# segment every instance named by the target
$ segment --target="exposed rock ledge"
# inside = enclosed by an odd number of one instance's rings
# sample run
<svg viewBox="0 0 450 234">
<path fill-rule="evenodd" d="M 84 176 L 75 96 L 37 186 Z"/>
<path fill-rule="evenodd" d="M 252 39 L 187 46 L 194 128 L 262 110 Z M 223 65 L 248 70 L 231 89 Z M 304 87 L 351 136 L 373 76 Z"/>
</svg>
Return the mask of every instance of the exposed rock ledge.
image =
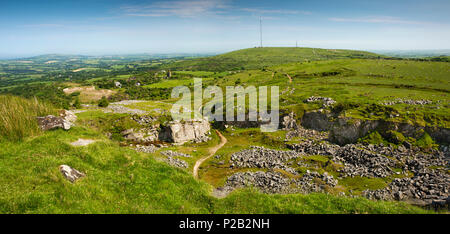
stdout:
<svg viewBox="0 0 450 234">
<path fill-rule="evenodd" d="M 370 132 L 376 130 L 384 137 L 389 137 L 386 135 L 389 130 L 393 130 L 401 133 L 407 137 L 415 137 L 415 135 L 418 131 L 423 130 L 429 134 L 435 141 L 445 143 L 450 142 L 450 129 L 446 128 L 412 125 L 407 123 L 403 123 L 381 120 L 365 120 L 350 118 L 333 116 L 333 115 L 324 111 L 314 111 L 310 112 L 306 112 L 303 116 L 301 125 L 307 128 L 322 131 L 330 131 L 329 138 L 331 142 L 343 145 L 350 143 L 355 143 L 360 138 L 365 136 Z"/>
<path fill-rule="evenodd" d="M 177 121 L 173 121 L 166 125 L 161 127 L 161 131 L 159 133 L 159 140 L 168 142 L 172 142 L 176 144 L 182 144 L 189 141 L 204 141 L 206 136 L 210 134 L 210 124 L 207 120 L 204 119 L 200 120 L 195 120 L 183 122 Z"/>
<path fill-rule="evenodd" d="M 77 118 L 75 114 L 71 111 L 63 110 L 59 115 L 59 116 L 50 115 L 42 117 L 37 117 L 38 127 L 39 125 L 40 129 L 45 131 L 48 130 L 59 128 L 61 128 L 65 130 L 69 130 L 74 124 Z"/>
</svg>

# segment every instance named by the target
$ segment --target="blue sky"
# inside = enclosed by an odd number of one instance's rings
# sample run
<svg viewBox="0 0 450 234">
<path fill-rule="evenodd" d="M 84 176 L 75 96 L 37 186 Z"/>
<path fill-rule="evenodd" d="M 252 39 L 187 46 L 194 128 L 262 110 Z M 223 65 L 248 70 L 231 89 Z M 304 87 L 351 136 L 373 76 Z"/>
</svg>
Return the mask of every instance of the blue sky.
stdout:
<svg viewBox="0 0 450 234">
<path fill-rule="evenodd" d="M 450 0 L 370 1 L 359 0 L 345 1 L 304 1 L 228 0 L 123 1 L 119 0 L 89 1 L 82 0 L 72 1 L 59 0 L 55 1 L 32 1 L 16 0 L 0 2 L 0 57 L 26 56 L 50 53 L 77 54 L 169 53 L 192 53 L 221 52 L 257 46 L 259 42 L 259 16 L 263 17 L 263 46 L 294 46 L 297 40 L 300 46 L 327 48 L 374 50 L 403 50 L 450 49 Z"/>
</svg>

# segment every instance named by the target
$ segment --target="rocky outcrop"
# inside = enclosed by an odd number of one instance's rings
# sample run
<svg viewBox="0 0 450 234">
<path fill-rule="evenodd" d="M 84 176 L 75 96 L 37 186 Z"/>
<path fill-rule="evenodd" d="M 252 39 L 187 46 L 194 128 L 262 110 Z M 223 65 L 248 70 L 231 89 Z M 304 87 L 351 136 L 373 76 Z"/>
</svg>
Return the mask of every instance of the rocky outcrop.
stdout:
<svg viewBox="0 0 450 234">
<path fill-rule="evenodd" d="M 85 176 L 85 174 L 67 165 L 60 165 L 59 168 L 60 171 L 64 177 L 68 180 L 73 183 L 74 182 L 80 178 Z"/>
<path fill-rule="evenodd" d="M 417 138 L 417 132 L 424 130 L 426 132 L 436 141 L 440 143 L 446 143 L 450 142 L 450 129 L 446 128 L 438 127 L 413 125 L 408 123 L 403 123 L 381 120 L 366 120 L 336 116 L 325 110 L 307 112 L 302 116 L 301 126 L 302 126 L 308 129 L 312 129 L 320 131 L 329 131 L 329 141 L 342 145 L 356 142 L 360 138 L 365 136 L 372 131 L 377 130 L 383 137 L 388 138 L 387 134 L 390 130 L 402 133 L 404 136 L 409 137 Z"/>
<path fill-rule="evenodd" d="M 208 140 L 209 139 L 204 137 L 210 134 L 210 123 L 206 120 L 195 120 L 191 121 L 182 122 L 178 121 L 173 121 L 166 125 L 161 127 L 161 131 L 159 133 L 159 139 L 163 141 L 176 143 L 177 144 L 181 144 L 190 141 Z"/>
<path fill-rule="evenodd" d="M 319 131 L 329 131 L 331 128 L 333 124 L 332 116 L 324 111 L 322 110 L 318 110 L 320 111 L 313 111 L 304 113 L 301 123 L 302 126 L 308 129 L 313 129 Z"/>
<path fill-rule="evenodd" d="M 370 132 L 376 129 L 379 125 L 380 121 L 366 121 L 358 119 L 342 118 L 338 118 L 337 120 L 331 128 L 329 137 L 330 141 L 342 145 L 351 143 L 355 143 L 359 138 L 366 136 Z"/>
<path fill-rule="evenodd" d="M 37 120 L 39 128 L 44 131 L 59 128 L 61 128 L 65 130 L 69 130 L 74 124 L 77 118 L 76 115 L 71 112 L 72 111 L 63 110 L 60 114 L 59 116 L 50 115 L 42 117 L 37 117 Z"/>
</svg>

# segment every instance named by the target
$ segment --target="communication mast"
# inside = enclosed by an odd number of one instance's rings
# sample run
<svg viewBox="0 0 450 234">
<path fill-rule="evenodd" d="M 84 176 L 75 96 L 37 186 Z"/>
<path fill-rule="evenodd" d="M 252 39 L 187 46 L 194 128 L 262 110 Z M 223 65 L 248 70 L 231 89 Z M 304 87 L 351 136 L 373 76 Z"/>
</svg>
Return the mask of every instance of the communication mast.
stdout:
<svg viewBox="0 0 450 234">
<path fill-rule="evenodd" d="M 262 48 L 263 47 L 262 40 L 262 18 L 260 15 L 260 47 Z"/>
</svg>

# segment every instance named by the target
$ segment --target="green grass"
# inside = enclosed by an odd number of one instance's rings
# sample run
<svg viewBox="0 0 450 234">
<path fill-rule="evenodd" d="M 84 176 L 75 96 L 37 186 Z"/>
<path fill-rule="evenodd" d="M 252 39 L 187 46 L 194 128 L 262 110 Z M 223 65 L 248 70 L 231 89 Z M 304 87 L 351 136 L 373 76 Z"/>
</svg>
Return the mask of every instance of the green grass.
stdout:
<svg viewBox="0 0 450 234">
<path fill-rule="evenodd" d="M 407 123 L 424 126 L 432 126 L 450 128 L 450 116 L 449 112 L 450 100 L 449 96 L 450 88 L 450 80 L 448 79 L 450 64 L 442 62 L 405 61 L 364 59 L 340 59 L 336 60 L 316 61 L 286 64 L 269 67 L 265 70 L 250 70 L 228 75 L 222 79 L 218 79 L 216 84 L 221 87 L 232 85 L 239 81 L 246 86 L 252 85 L 257 86 L 279 86 L 281 96 L 280 101 L 281 108 L 305 110 L 317 109 L 322 106 L 316 103 L 306 104 L 302 101 L 311 96 L 323 96 L 332 98 L 341 104 L 351 106 L 343 111 L 340 115 L 369 120 L 384 120 Z M 399 98 L 417 100 L 424 99 L 433 101 L 433 104 L 421 106 L 417 105 L 396 104 L 388 107 L 381 108 L 381 104 Z M 293 82 L 289 83 L 286 73 L 292 77 Z M 391 113 L 398 115 L 389 116 L 391 108 L 395 111 Z M 298 116 L 303 115 L 299 111 Z"/>
<path fill-rule="evenodd" d="M 148 85 L 143 86 L 143 87 L 148 88 L 173 88 L 179 86 L 193 86 L 194 80 L 192 79 L 164 79 L 162 81 Z M 203 78 L 203 81 L 208 81 L 213 80 L 210 78 Z"/>
<path fill-rule="evenodd" d="M 356 198 L 340 197 L 326 194 L 292 195 L 272 195 L 262 194 L 255 191 L 247 190 L 242 190 L 233 193 L 225 199 L 221 200 L 215 205 L 216 213 L 233 213 L 237 214 L 248 213 L 272 213 L 295 214 L 321 214 L 328 213 L 351 214 L 376 214 L 399 213 L 403 214 L 414 213 L 430 213 L 430 211 L 426 211 L 419 208 L 408 205 L 404 203 L 379 201 L 378 202 L 372 201 L 362 198 Z"/>
<path fill-rule="evenodd" d="M 382 178 L 374 178 L 360 177 L 356 176 L 358 177 L 347 177 L 339 181 L 339 184 L 345 186 L 347 190 L 348 191 L 352 190 L 354 195 L 359 195 L 364 190 L 374 190 L 381 189 L 387 186 L 387 182 Z"/>
<path fill-rule="evenodd" d="M 424 213 L 429 212 L 419 208 L 396 202 L 378 202 L 360 198 L 353 199 L 322 194 L 300 195 L 269 195 L 247 190 L 233 192 L 230 196 L 224 199 L 217 199 L 210 196 L 211 187 L 205 183 L 194 179 L 188 172 L 170 167 L 164 163 L 155 160 L 150 155 L 142 154 L 126 148 L 120 147 L 97 132 L 81 127 L 75 127 L 68 131 L 59 130 L 47 132 L 43 135 L 16 143 L 1 140 L 0 147 L 5 150 L 0 151 L 0 213 Z M 87 176 L 73 184 L 64 179 L 58 169 L 60 164 L 66 164 L 84 172 Z M 68 144 L 79 138 L 96 139 L 97 142 L 86 147 L 73 147 Z"/>
</svg>

